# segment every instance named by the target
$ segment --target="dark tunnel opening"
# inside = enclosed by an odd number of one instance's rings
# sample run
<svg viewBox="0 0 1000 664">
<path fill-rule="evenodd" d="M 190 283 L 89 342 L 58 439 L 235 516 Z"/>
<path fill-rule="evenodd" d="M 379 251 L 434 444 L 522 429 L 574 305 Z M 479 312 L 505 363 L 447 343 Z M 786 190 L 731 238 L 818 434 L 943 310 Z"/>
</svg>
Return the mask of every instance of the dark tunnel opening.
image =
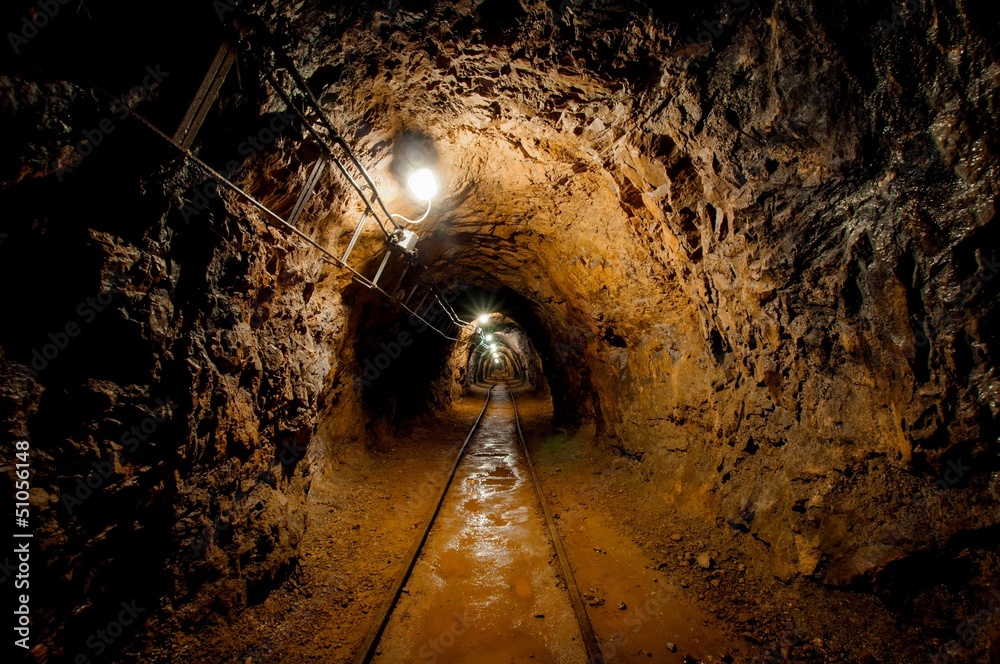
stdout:
<svg viewBox="0 0 1000 664">
<path fill-rule="evenodd" d="M 476 317 L 479 331 L 474 334 L 469 348 L 466 373 L 466 381 L 468 385 L 488 383 L 502 381 L 523 389 L 547 395 L 548 389 L 541 366 L 541 361 L 528 336 L 516 322 L 499 312 L 485 312 Z"/>
<path fill-rule="evenodd" d="M 527 300 L 515 293 L 464 287 L 460 284 L 444 291 L 444 298 L 470 326 L 465 329 L 452 325 L 442 304 L 430 296 L 412 302 L 412 313 L 399 307 L 387 309 L 382 301 L 370 290 L 358 284 L 345 292 L 345 297 L 352 298 L 356 315 L 351 321 L 358 375 L 344 379 L 353 385 L 367 411 L 379 417 L 386 416 L 397 426 L 410 419 L 447 406 L 469 386 L 499 380 L 512 382 L 519 388 L 546 396 L 550 396 L 550 380 L 561 387 L 552 393 L 555 410 L 554 420 L 558 425 L 578 426 L 584 421 L 579 397 L 566 375 L 573 370 L 567 362 L 569 353 L 557 357 L 551 350 L 546 357 L 539 353 L 529 330 L 535 330 L 541 343 L 550 347 L 548 333 L 534 314 Z M 398 279 L 405 266 L 399 263 L 385 270 L 386 280 Z M 501 356 L 494 358 L 490 345 L 496 345 Z M 523 327 L 519 316 L 528 321 Z"/>
</svg>

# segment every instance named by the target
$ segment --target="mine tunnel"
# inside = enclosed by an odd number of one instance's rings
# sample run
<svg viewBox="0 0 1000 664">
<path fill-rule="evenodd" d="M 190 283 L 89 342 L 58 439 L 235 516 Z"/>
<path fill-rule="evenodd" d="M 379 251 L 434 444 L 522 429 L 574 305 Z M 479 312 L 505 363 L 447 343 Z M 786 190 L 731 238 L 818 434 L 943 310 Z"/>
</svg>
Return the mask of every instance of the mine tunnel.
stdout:
<svg viewBox="0 0 1000 664">
<path fill-rule="evenodd" d="M 0 558 L 16 657 L 35 663 L 548 662 L 1000 662 L 1000 381 L 998 364 L 998 19 L 986 0 L 615 2 L 604 0 L 333 1 L 124 3 L 119 0 L 15 0 L 0 10 L 7 41 L 2 57 L 0 412 L 5 422 L 4 483 L 12 534 Z"/>
</svg>

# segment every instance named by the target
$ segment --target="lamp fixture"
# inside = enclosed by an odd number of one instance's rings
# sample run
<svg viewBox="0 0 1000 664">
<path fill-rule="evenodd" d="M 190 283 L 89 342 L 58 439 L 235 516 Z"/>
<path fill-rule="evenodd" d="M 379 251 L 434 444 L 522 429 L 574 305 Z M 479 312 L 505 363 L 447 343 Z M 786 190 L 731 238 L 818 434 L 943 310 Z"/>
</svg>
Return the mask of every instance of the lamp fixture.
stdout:
<svg viewBox="0 0 1000 664">
<path fill-rule="evenodd" d="M 437 194 L 438 188 L 436 180 L 432 172 L 426 168 L 422 168 L 411 174 L 407 181 L 408 186 L 415 197 L 428 202 Z"/>
<path fill-rule="evenodd" d="M 431 199 L 438 193 L 438 186 L 435 178 L 430 169 L 422 168 L 412 173 L 407 180 L 407 184 L 414 197 L 427 202 L 427 208 L 423 215 L 416 219 L 410 219 L 402 215 L 396 214 L 390 215 L 394 218 L 398 218 L 410 223 L 418 223 L 424 220 L 429 214 L 431 207 Z"/>
</svg>

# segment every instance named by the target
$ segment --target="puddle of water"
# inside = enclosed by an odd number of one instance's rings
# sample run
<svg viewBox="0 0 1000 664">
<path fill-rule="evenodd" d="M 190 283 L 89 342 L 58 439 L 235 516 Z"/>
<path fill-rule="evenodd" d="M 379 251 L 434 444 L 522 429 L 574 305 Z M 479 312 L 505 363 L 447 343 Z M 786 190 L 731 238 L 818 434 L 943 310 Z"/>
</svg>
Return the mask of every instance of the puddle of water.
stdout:
<svg viewBox="0 0 1000 664">
<path fill-rule="evenodd" d="M 424 549 L 380 643 L 378 662 L 461 662 L 509 664 L 513 662 L 551 662 L 555 664 L 576 664 L 587 661 L 573 610 L 552 563 L 554 554 L 533 486 L 524 480 L 528 473 L 520 451 L 510 403 L 505 397 L 494 399 L 463 462 Z"/>
</svg>

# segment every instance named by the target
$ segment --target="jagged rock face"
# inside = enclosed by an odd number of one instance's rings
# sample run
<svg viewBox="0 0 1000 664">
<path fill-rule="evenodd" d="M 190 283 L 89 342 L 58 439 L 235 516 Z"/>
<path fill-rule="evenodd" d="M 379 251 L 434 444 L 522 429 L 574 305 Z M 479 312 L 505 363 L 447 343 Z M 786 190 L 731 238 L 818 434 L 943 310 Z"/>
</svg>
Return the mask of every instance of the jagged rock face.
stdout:
<svg viewBox="0 0 1000 664">
<path fill-rule="evenodd" d="M 333 121 L 368 164 L 393 208 L 412 213 L 401 182 L 410 144 L 434 165 L 444 189 L 420 232 L 420 255 L 442 283 L 502 294 L 537 350 L 561 422 L 595 421 L 603 441 L 643 454 L 656 479 L 650 489 L 683 512 L 728 525 L 765 571 L 785 580 L 798 574 L 837 586 L 868 579 L 917 550 L 946 547 L 960 532 L 997 532 L 999 489 L 988 491 L 997 463 L 997 97 L 996 30 L 983 3 L 853 3 L 831 6 L 797 0 L 764 7 L 747 1 L 662 10 L 604 2 L 403 3 L 390 11 L 357 3 L 299 2 L 263 12 L 268 23 L 282 34 Z M 252 207 L 229 195 L 214 199 L 193 223 L 182 212 L 203 174 L 172 161 L 138 126 L 126 130 L 138 142 L 111 143 L 58 184 L 51 165 L 95 118 L 92 92 L 27 70 L 0 79 L 4 108 L 23 129 L 3 165 L 4 199 L 17 214 L 1 246 L 5 282 L 23 284 L 9 307 L 19 326 L 3 333 L 3 414 L 12 433 L 36 441 L 37 505 L 54 596 L 66 597 L 40 627 L 55 632 L 58 615 L 99 615 L 101 606 L 69 605 L 71 598 L 100 594 L 116 604 L 135 579 L 152 577 L 149 598 L 165 595 L 178 620 L 201 620 L 214 599 L 233 607 L 267 586 L 293 561 L 307 483 L 332 458 L 427 404 L 445 406 L 463 379 L 466 358 L 434 333 L 416 335 L 422 351 L 393 364 L 382 381 L 366 386 L 365 362 L 414 326 L 404 316 L 265 225 Z M 288 131 L 248 160 L 235 178 L 258 198 L 287 215 L 317 153 L 300 134 Z M 204 150 L 224 155 L 262 114 L 282 112 L 280 100 L 254 85 L 251 66 L 213 115 L 223 136 Z M 348 188 L 331 177 L 322 183 L 300 227 L 342 251 L 360 211 Z M 35 377 L 19 371 L 88 297 L 114 289 L 108 311 Z M 109 454 L 115 469 L 95 497 L 70 514 L 61 500 Z M 351 261 L 372 275 L 380 262 L 378 236 L 369 230 Z M 165 419 L 134 454 L 121 434 L 154 415 Z M 94 568 L 110 551 L 131 547 L 156 553 L 122 567 Z M 393 375 L 421 375 L 417 396 L 400 392 Z M 174 525 L 168 530 L 142 524 L 155 513 Z M 184 97 L 192 87 L 164 85 L 160 93 Z M 194 82 L 205 62 L 190 55 Z M 177 404 L 167 417 L 156 398 Z"/>
<path fill-rule="evenodd" d="M 320 265 L 304 262 L 286 239 L 230 202 L 212 196 L 196 209 L 183 205 L 208 181 L 204 174 L 173 157 L 139 125 L 118 115 L 78 77 L 64 81 L 30 58 L 0 78 L 1 106 L 11 126 L 2 166 L 4 217 L 0 267 L 10 295 L 0 338 L 2 412 L 9 435 L 32 443 L 33 606 L 34 654 L 41 661 L 72 661 L 77 652 L 93 653 L 85 641 L 122 602 L 136 601 L 146 620 L 158 616 L 194 625 L 267 592 L 292 567 L 305 519 L 302 508 L 316 459 L 325 459 L 324 438 L 314 434 L 323 391 L 336 367 L 348 316 L 336 289 L 318 287 L 325 277 Z M 183 74 L 166 55 L 162 61 L 170 76 L 140 108 L 156 108 L 169 93 L 182 109 L 190 92 L 169 86 Z M 91 130 L 104 118 L 115 128 L 64 173 L 84 129 Z M 74 40 L 58 45 L 36 43 L 27 53 L 76 65 Z M 118 54 L 104 75 L 131 83 L 136 80 Z M 88 3 L 79 15 L 107 16 L 108 4 Z M 253 107 L 249 117 L 257 117 L 260 102 L 240 98 L 225 109 Z M 356 420 L 344 418 L 327 436 L 352 430 Z M 79 17 L 66 15 L 51 31 L 71 28 Z M 79 30 L 80 39 L 102 39 L 99 31 Z M 159 61 L 134 49 L 135 63 Z M 106 42 L 128 35 L 113 29 Z M 253 127 L 239 120 L 239 132 Z"/>
<path fill-rule="evenodd" d="M 297 50 L 336 122 L 376 164 L 387 161 L 387 147 L 413 134 L 431 142 L 445 197 L 423 227 L 422 254 L 439 274 L 522 296 L 545 329 L 537 343 L 560 390 L 556 402 L 598 420 L 609 440 L 647 453 L 660 479 L 656 491 L 685 511 L 733 523 L 767 543 L 766 564 L 782 579 L 799 573 L 835 584 L 851 583 L 915 549 L 997 522 L 996 503 L 967 509 L 970 497 L 985 490 L 997 461 L 996 293 L 996 84 L 999 71 L 978 3 L 956 10 L 928 3 L 902 9 L 883 3 L 828 9 L 797 2 L 764 9 L 742 1 L 673 16 L 606 3 L 482 3 L 403 6 L 393 13 L 303 3 L 289 21 L 306 26 Z M 898 510 L 929 511 L 909 498 L 949 470 L 949 463 L 971 467 L 958 482 L 968 488 L 933 495 L 934 528 L 888 526 Z"/>
</svg>

